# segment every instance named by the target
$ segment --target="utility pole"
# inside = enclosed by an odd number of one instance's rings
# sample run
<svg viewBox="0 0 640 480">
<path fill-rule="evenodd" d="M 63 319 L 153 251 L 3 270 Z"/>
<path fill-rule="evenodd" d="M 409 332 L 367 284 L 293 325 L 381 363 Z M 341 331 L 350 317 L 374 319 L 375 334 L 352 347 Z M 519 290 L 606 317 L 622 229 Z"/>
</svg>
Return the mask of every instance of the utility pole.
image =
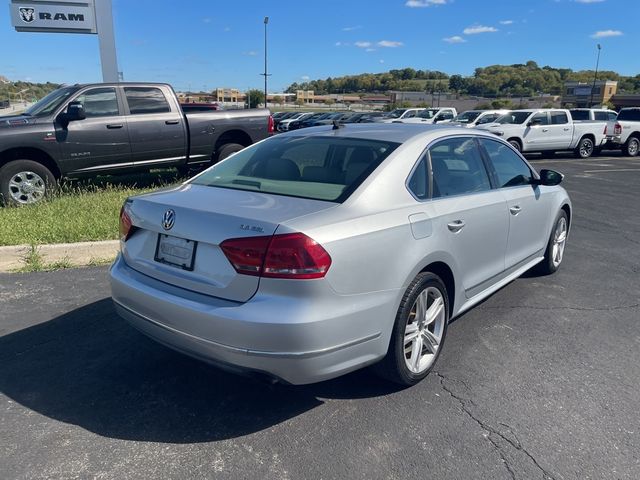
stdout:
<svg viewBox="0 0 640 480">
<path fill-rule="evenodd" d="M 269 19 L 267 15 L 264 19 L 264 74 L 260 74 L 264 76 L 264 92 L 265 100 L 264 98 L 265 109 L 267 106 L 267 97 L 268 93 L 267 84 L 267 77 L 272 75 L 268 74 L 267 65 L 267 27 Z"/>
<path fill-rule="evenodd" d="M 597 48 L 598 50 L 596 66 L 594 75 L 594 79 L 591 91 L 591 94 L 590 107 L 593 107 L 593 99 L 594 91 L 597 79 L 597 75 L 598 71 L 600 54 L 601 48 L 601 44 L 597 44 Z"/>
</svg>

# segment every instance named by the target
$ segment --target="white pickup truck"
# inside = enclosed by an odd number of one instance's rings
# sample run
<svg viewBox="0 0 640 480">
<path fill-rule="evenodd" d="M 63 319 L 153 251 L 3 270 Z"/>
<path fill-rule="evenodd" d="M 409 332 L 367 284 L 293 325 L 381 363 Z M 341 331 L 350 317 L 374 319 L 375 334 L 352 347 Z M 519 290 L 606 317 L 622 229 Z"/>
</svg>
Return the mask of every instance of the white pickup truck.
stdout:
<svg viewBox="0 0 640 480">
<path fill-rule="evenodd" d="M 509 112 L 510 111 L 505 109 L 503 110 L 468 110 L 457 115 L 451 122 L 451 126 L 460 126 L 468 128 L 472 128 L 481 125 L 495 122 L 500 117 Z"/>
<path fill-rule="evenodd" d="M 607 122 L 589 121 L 574 122 L 568 110 L 564 109 L 528 109 L 524 110 L 514 110 L 497 119 L 495 123 L 484 124 L 477 127 L 502 137 L 510 143 L 513 147 L 522 152 L 549 152 L 573 150 L 576 156 L 580 158 L 588 158 L 606 142 L 605 130 Z"/>
<path fill-rule="evenodd" d="M 446 107 L 437 107 L 435 108 L 425 108 L 414 117 L 394 120 L 392 123 L 412 123 L 433 124 L 441 122 L 448 122 L 454 119 L 457 114 L 456 108 Z"/>
<path fill-rule="evenodd" d="M 415 117 L 425 109 L 423 108 L 399 108 L 391 111 L 387 113 L 381 117 L 375 119 L 376 123 L 390 123 L 402 120 L 403 121 Z"/>
<path fill-rule="evenodd" d="M 620 148 L 624 154 L 634 157 L 640 153 L 640 107 L 622 108 L 615 121 L 607 123 L 606 134 L 609 146 Z"/>
</svg>

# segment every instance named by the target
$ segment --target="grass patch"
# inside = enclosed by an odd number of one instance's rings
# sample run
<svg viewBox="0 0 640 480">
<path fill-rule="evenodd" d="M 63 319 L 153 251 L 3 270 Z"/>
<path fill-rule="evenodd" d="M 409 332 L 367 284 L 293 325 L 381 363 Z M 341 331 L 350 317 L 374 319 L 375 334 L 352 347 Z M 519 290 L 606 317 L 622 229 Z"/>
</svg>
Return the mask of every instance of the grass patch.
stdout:
<svg viewBox="0 0 640 480">
<path fill-rule="evenodd" d="M 174 171 L 169 174 L 146 174 L 127 177 L 103 177 L 92 180 L 91 184 L 75 182 L 65 184 L 51 197 L 37 204 L 13 208 L 0 208 L 0 246 L 25 244 L 34 245 L 43 244 L 109 240 L 118 238 L 119 211 L 125 199 L 130 196 L 146 192 L 178 181 Z M 28 253 L 24 263 L 38 266 L 38 249 L 32 246 L 32 251 Z"/>
</svg>

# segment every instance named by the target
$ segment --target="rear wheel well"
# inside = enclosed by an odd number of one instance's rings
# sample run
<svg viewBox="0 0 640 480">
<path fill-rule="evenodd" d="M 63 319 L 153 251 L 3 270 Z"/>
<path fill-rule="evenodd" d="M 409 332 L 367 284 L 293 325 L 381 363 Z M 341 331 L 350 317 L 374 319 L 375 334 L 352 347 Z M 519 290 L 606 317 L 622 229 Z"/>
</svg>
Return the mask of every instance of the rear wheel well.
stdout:
<svg viewBox="0 0 640 480">
<path fill-rule="evenodd" d="M 581 141 L 586 138 L 588 138 L 593 141 L 595 146 L 595 136 L 593 134 L 589 133 L 582 136 Z"/>
<path fill-rule="evenodd" d="M 453 272 L 447 264 L 443 262 L 435 262 L 426 266 L 421 272 L 430 272 L 439 276 L 445 285 L 447 292 L 449 307 L 450 319 L 454 310 L 455 292 L 455 282 Z"/>
<path fill-rule="evenodd" d="M 571 224 L 571 209 L 568 204 L 564 204 L 561 208 L 566 214 L 567 216 L 567 220 L 569 227 Z"/>
<path fill-rule="evenodd" d="M 221 147 L 227 144 L 234 143 L 239 144 L 246 147 L 253 143 L 249 135 L 245 132 L 241 130 L 230 130 L 225 132 L 217 139 L 214 150 L 214 157 Z"/>
<path fill-rule="evenodd" d="M 10 162 L 16 160 L 31 160 L 39 163 L 46 167 L 54 176 L 57 180 L 61 177 L 61 173 L 55 161 L 48 154 L 41 150 L 34 148 L 13 148 L 0 153 L 0 167 L 1 167 Z"/>
</svg>

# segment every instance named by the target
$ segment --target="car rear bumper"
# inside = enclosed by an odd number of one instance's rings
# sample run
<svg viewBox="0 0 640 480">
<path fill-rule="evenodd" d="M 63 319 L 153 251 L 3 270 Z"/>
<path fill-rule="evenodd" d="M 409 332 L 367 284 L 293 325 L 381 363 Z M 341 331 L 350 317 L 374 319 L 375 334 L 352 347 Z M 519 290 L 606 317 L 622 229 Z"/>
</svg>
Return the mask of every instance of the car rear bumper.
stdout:
<svg viewBox="0 0 640 480">
<path fill-rule="evenodd" d="M 110 271 L 113 300 L 118 314 L 143 333 L 169 347 L 205 361 L 235 370 L 263 373 L 291 384 L 308 384 L 332 378 L 375 362 L 386 353 L 394 315 L 386 316 L 389 306 L 394 304 L 391 293 L 373 295 L 355 300 L 333 294 L 333 308 L 323 307 L 323 298 L 313 298 L 319 306 L 306 314 L 295 301 L 259 295 L 244 303 L 231 302 L 188 291 L 162 283 L 134 270 L 119 256 Z M 388 327 L 381 331 L 379 319 L 385 318 L 390 321 Z"/>
</svg>

